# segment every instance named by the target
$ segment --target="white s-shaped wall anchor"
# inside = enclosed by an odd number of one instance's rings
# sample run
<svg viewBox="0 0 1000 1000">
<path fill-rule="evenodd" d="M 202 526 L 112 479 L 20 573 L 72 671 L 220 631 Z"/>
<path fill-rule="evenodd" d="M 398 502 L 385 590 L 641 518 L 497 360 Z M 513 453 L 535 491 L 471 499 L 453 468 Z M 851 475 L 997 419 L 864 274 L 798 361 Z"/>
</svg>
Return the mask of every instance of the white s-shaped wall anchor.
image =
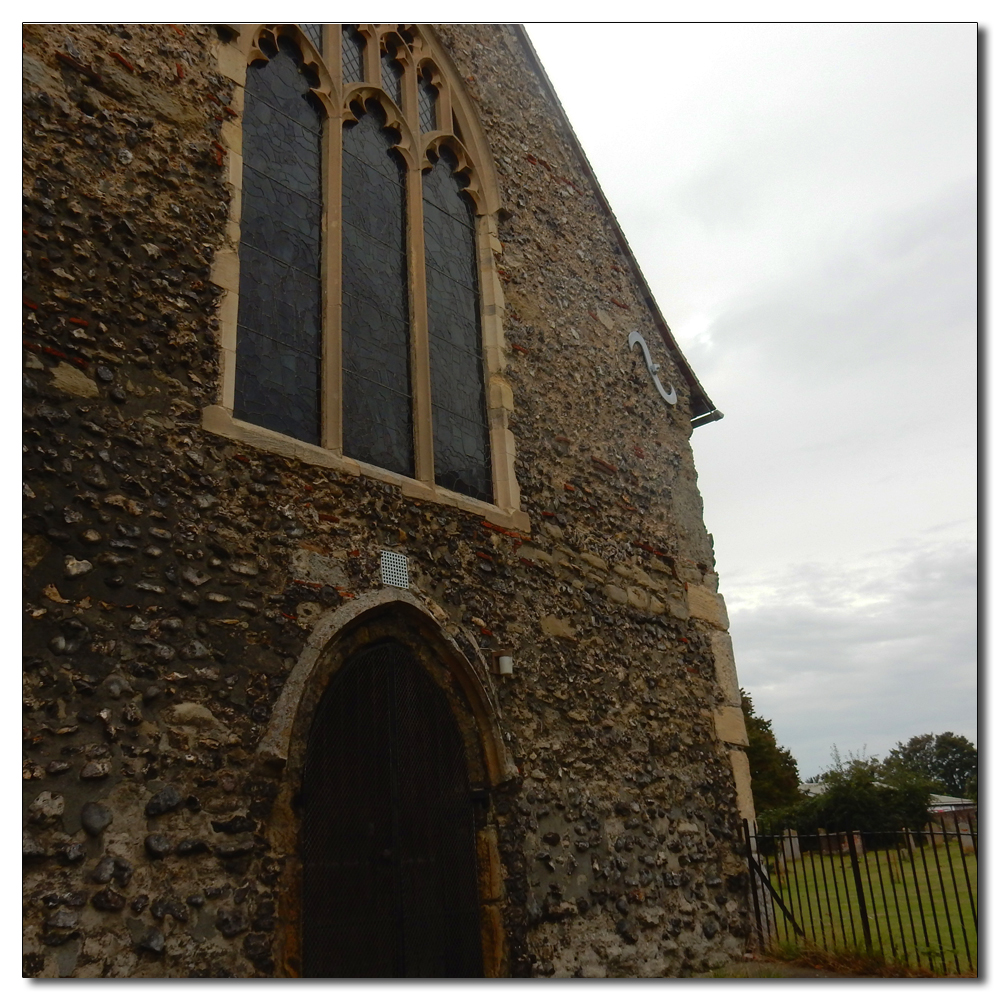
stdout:
<svg viewBox="0 0 1000 1000">
<path fill-rule="evenodd" d="M 677 394 L 672 384 L 667 391 L 658 378 L 657 373 L 660 369 L 660 365 L 653 363 L 647 346 L 643 338 L 637 331 L 633 331 L 628 337 L 628 345 L 630 349 L 639 343 L 645 359 L 647 368 L 660 395 L 668 405 L 675 405 L 677 401 Z"/>
</svg>

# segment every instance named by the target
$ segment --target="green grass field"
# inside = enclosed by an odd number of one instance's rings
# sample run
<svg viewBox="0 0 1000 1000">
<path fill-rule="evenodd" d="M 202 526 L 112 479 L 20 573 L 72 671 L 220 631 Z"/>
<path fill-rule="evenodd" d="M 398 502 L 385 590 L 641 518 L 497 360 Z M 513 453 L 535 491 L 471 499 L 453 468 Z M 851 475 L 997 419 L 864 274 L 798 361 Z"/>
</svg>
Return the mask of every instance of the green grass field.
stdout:
<svg viewBox="0 0 1000 1000">
<path fill-rule="evenodd" d="M 938 836 L 936 849 L 927 837 L 923 846 L 910 851 L 897 848 L 865 851 L 858 856 L 861 886 L 868 918 L 872 950 L 890 962 L 928 969 L 939 974 L 975 973 L 978 966 L 978 866 L 975 854 L 963 854 L 953 837 L 946 848 Z M 817 851 L 804 851 L 802 857 L 778 867 L 768 858 L 772 884 L 805 934 L 805 941 L 825 950 L 866 950 L 866 945 L 855 877 L 849 855 L 825 855 Z M 777 942 L 803 942 L 778 906 L 773 908 Z M 816 838 L 803 838 L 803 847 L 815 846 Z"/>
</svg>

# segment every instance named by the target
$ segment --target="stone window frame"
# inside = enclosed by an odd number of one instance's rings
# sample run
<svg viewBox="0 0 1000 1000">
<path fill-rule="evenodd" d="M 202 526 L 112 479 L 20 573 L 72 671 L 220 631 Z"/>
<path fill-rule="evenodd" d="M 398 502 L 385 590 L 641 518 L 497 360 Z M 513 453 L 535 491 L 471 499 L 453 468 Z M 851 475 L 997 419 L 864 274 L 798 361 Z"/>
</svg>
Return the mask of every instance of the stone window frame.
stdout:
<svg viewBox="0 0 1000 1000">
<path fill-rule="evenodd" d="M 352 475 L 362 475 L 398 486 L 403 496 L 463 509 L 505 528 L 530 531 L 529 516 L 522 510 L 514 466 L 515 442 L 509 424 L 514 398 L 507 378 L 503 331 L 504 297 L 493 254 L 502 252 L 497 226 L 500 192 L 490 149 L 472 101 L 456 68 L 428 25 L 362 24 L 356 28 L 365 40 L 363 83 L 342 84 L 342 24 L 323 24 L 323 56 L 303 31 L 295 24 L 224 25 L 216 51 L 219 72 L 234 82 L 233 117 L 222 125 L 220 137 L 232 199 L 225 237 L 213 263 L 211 281 L 223 290 L 219 313 L 221 372 L 219 401 L 201 411 L 203 429 L 247 445 Z M 255 60 L 268 60 L 259 43 L 265 33 L 274 44 L 283 35 L 295 43 L 318 83 L 312 90 L 329 119 L 323 135 L 323 353 L 321 367 L 321 445 L 313 444 L 234 418 L 242 174 L 242 116 L 247 68 Z M 376 100 L 386 115 L 386 124 L 402 136 L 395 149 L 405 166 L 410 347 L 415 476 L 411 478 L 344 455 L 341 441 L 341 232 L 340 228 L 343 123 L 357 121 L 350 105 Z M 494 502 L 490 503 L 440 487 L 434 482 L 433 439 L 424 247 L 422 177 L 441 147 L 449 148 L 469 182 L 464 189 L 474 207 L 482 348 Z M 402 109 L 382 87 L 381 56 L 391 45 L 404 68 Z M 428 74 L 437 91 L 437 131 L 420 134 L 418 78 Z"/>
</svg>

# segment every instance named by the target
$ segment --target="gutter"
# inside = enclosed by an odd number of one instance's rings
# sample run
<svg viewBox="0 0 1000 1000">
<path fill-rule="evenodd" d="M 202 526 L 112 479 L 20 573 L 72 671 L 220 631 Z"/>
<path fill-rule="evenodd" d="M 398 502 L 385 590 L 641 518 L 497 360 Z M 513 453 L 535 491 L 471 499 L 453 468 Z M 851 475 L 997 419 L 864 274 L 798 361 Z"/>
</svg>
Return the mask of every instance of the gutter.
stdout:
<svg viewBox="0 0 1000 1000">
<path fill-rule="evenodd" d="M 717 409 L 713 409 L 709 412 L 692 418 L 691 423 L 692 428 L 723 419 L 724 413 Z"/>
<path fill-rule="evenodd" d="M 560 114 L 582 172 L 590 179 L 596 199 L 613 227 L 619 246 L 642 293 L 643 301 L 652 314 L 656 326 L 667 348 L 677 360 L 678 367 L 690 390 L 692 413 L 691 424 L 693 428 L 722 419 L 724 414 L 715 407 L 677 343 L 655 300 L 624 233 L 606 197 L 555 90 L 523 25 L 514 24 L 510 26 L 519 38 L 540 81 Z"/>
</svg>

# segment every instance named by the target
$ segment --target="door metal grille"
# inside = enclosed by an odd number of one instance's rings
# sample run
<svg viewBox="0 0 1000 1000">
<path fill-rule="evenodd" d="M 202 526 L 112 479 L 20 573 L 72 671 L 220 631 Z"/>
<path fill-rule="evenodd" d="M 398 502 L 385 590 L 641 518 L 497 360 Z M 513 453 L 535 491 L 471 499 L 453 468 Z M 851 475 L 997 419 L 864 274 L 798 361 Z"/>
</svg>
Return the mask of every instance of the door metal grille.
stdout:
<svg viewBox="0 0 1000 1000">
<path fill-rule="evenodd" d="M 303 975 L 309 977 L 482 977 L 474 818 L 462 741 L 445 697 L 407 647 L 392 639 L 362 649 L 340 669 L 321 699 L 311 731 L 303 779 Z"/>
</svg>

